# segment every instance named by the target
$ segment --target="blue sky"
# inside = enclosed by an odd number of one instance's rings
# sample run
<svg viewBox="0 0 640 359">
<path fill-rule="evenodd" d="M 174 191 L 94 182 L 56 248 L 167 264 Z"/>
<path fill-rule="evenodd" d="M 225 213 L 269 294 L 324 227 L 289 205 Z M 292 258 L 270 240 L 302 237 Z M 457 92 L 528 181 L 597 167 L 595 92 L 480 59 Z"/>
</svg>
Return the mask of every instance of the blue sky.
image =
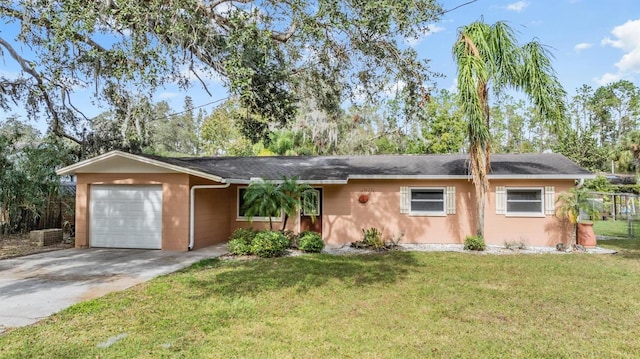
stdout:
<svg viewBox="0 0 640 359">
<path fill-rule="evenodd" d="M 421 38 L 408 40 L 405 45 L 414 47 L 422 58 L 431 59 L 430 69 L 446 76 L 435 80 L 438 88 L 455 89 L 456 70 L 451 53 L 451 47 L 456 38 L 458 28 L 482 17 L 485 22 L 506 21 L 517 33 L 518 40 L 523 43 L 535 38 L 549 47 L 555 57 L 554 67 L 561 82 L 570 96 L 575 94 L 575 90 L 585 84 L 596 87 L 622 79 L 632 81 L 636 86 L 640 86 L 640 3 L 636 0 L 478 0 L 445 14 L 439 22 L 431 25 L 429 31 Z M 187 93 L 194 99 L 194 105 L 202 105 L 228 97 L 219 79 L 207 79 L 212 96 L 207 95 L 198 82 L 194 81 L 191 89 Z M 176 111 L 181 111 L 186 93 L 170 87 L 158 90 L 154 99 L 168 101 Z M 90 118 L 105 110 L 89 102 L 90 89 L 77 94 L 75 101 Z M 16 73 L 19 69 L 7 58 L 0 66 L 0 74 Z M 470 0 L 441 0 L 444 9 L 451 9 Z M 16 107 L 11 113 L 23 117 L 24 111 Z M 37 127 L 43 131 L 47 128 L 44 123 L 36 123 Z M 5 28 L 0 30 L 6 37 L 11 29 Z M 204 108 L 209 111 L 215 105 L 209 105 Z M 0 111 L 0 118 L 7 116 Z"/>
<path fill-rule="evenodd" d="M 411 43 L 423 58 L 431 58 L 431 70 L 445 74 L 446 78 L 437 80 L 438 87 L 452 89 L 455 84 L 456 71 L 451 54 L 451 46 L 455 40 L 458 28 L 482 17 L 487 24 L 505 20 L 516 32 L 518 39 L 522 44 L 536 38 L 543 44 L 549 46 L 555 58 L 553 64 L 559 78 L 569 95 L 575 94 L 575 90 L 585 84 L 596 87 L 622 79 L 632 81 L 636 86 L 640 86 L 640 3 L 636 0 L 518 0 L 505 1 L 486 0 L 479 0 L 445 14 L 439 23 L 433 25 L 430 32 L 416 43 Z M 466 0 L 443 0 L 443 8 L 449 9 L 468 1 Z"/>
</svg>

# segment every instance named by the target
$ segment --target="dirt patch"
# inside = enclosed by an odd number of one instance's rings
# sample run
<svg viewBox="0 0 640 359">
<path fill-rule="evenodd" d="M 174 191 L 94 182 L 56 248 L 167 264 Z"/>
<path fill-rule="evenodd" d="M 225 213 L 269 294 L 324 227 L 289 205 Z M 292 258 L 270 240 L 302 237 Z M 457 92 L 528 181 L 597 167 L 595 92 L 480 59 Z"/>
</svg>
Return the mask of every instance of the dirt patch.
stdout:
<svg viewBox="0 0 640 359">
<path fill-rule="evenodd" d="M 0 235 L 0 260 L 5 259 L 23 256 L 31 254 L 56 250 L 71 248 L 73 247 L 73 239 L 64 238 L 63 243 L 43 247 L 39 246 L 38 240 L 31 240 L 29 235 Z"/>
</svg>

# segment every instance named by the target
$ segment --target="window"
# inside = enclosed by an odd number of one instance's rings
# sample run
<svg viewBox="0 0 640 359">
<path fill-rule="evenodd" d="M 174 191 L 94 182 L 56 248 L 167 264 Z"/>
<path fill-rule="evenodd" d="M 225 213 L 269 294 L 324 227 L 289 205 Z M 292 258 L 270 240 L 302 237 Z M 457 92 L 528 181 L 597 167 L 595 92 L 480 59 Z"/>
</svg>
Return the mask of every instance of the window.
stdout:
<svg viewBox="0 0 640 359">
<path fill-rule="evenodd" d="M 445 188 L 410 188 L 410 214 L 446 215 L 445 208 Z"/>
<path fill-rule="evenodd" d="M 309 207 L 305 204 L 303 207 L 303 215 L 306 216 L 317 216 L 320 212 L 320 191 L 315 189 L 310 192 L 308 199 L 309 199 L 311 203 Z M 303 201 L 305 200 L 304 198 Z"/>
<path fill-rule="evenodd" d="M 543 199 L 543 193 L 541 188 L 516 188 L 511 189 L 506 189 L 506 214 L 517 215 L 544 215 L 543 208 L 544 210 Z"/>
<path fill-rule="evenodd" d="M 237 196 L 237 220 L 246 220 L 250 219 L 246 216 L 246 204 L 244 199 L 244 195 L 248 187 L 238 187 Z M 252 217 L 251 220 L 259 222 L 262 221 L 269 221 L 269 214 L 266 213 L 262 214 L 262 213 Z M 282 216 L 281 213 L 276 213 L 271 215 L 271 221 L 280 221 Z"/>
</svg>

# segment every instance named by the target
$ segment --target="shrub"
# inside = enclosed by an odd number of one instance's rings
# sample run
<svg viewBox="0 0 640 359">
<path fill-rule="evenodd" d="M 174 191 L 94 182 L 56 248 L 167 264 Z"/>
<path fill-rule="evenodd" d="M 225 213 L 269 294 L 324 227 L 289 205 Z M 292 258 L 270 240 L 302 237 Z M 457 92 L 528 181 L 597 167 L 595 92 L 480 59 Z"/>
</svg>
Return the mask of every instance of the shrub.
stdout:
<svg viewBox="0 0 640 359">
<path fill-rule="evenodd" d="M 464 244 L 464 248 L 467 250 L 484 251 L 486 247 L 486 245 L 484 240 L 482 236 L 466 236 Z"/>
<path fill-rule="evenodd" d="M 306 252 L 321 252 L 324 247 L 324 243 L 319 233 L 308 231 L 302 233 L 299 238 L 298 243 L 298 248 Z"/>
<path fill-rule="evenodd" d="M 527 247 L 526 240 L 521 240 L 519 241 L 505 241 L 505 247 L 506 249 L 515 250 L 522 250 L 527 249 Z"/>
<path fill-rule="evenodd" d="M 231 254 L 238 255 L 247 255 L 252 254 L 252 247 L 254 239 L 258 233 L 255 229 L 250 229 L 238 228 L 233 232 L 227 245 L 228 249 Z"/>
<path fill-rule="evenodd" d="M 385 247 L 385 245 L 381 231 L 374 227 L 367 229 L 362 229 L 363 235 L 363 240 L 366 245 L 373 248 L 378 249 Z"/>
<path fill-rule="evenodd" d="M 253 254 L 263 258 L 276 257 L 281 255 L 285 252 L 289 245 L 289 242 L 285 236 L 285 235 L 280 232 L 270 231 L 260 231 L 254 238 L 251 248 Z"/>
</svg>

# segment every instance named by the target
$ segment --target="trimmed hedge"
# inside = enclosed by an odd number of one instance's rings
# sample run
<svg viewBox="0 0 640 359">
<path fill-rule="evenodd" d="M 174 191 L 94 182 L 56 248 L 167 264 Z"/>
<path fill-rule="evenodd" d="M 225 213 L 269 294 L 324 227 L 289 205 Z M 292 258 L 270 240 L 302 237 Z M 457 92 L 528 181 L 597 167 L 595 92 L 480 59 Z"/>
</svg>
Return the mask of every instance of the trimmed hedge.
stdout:
<svg viewBox="0 0 640 359">
<path fill-rule="evenodd" d="M 298 248 L 306 252 L 321 252 L 324 247 L 324 243 L 321 237 L 318 233 L 310 231 L 306 231 L 301 234 L 298 240 Z"/>
<path fill-rule="evenodd" d="M 467 250 L 484 251 L 486 247 L 486 245 L 484 240 L 482 236 L 466 236 L 464 244 L 464 248 Z"/>
<path fill-rule="evenodd" d="M 265 258 L 275 257 L 280 256 L 285 253 L 286 250 L 289 246 L 289 240 L 281 232 L 269 231 L 261 231 L 254 237 L 251 249 L 252 253 L 260 257 Z"/>
<path fill-rule="evenodd" d="M 228 249 L 231 254 L 238 255 L 248 255 L 253 254 L 252 248 L 254 239 L 258 233 L 258 231 L 251 229 L 238 228 L 233 232 L 227 245 Z"/>
</svg>

